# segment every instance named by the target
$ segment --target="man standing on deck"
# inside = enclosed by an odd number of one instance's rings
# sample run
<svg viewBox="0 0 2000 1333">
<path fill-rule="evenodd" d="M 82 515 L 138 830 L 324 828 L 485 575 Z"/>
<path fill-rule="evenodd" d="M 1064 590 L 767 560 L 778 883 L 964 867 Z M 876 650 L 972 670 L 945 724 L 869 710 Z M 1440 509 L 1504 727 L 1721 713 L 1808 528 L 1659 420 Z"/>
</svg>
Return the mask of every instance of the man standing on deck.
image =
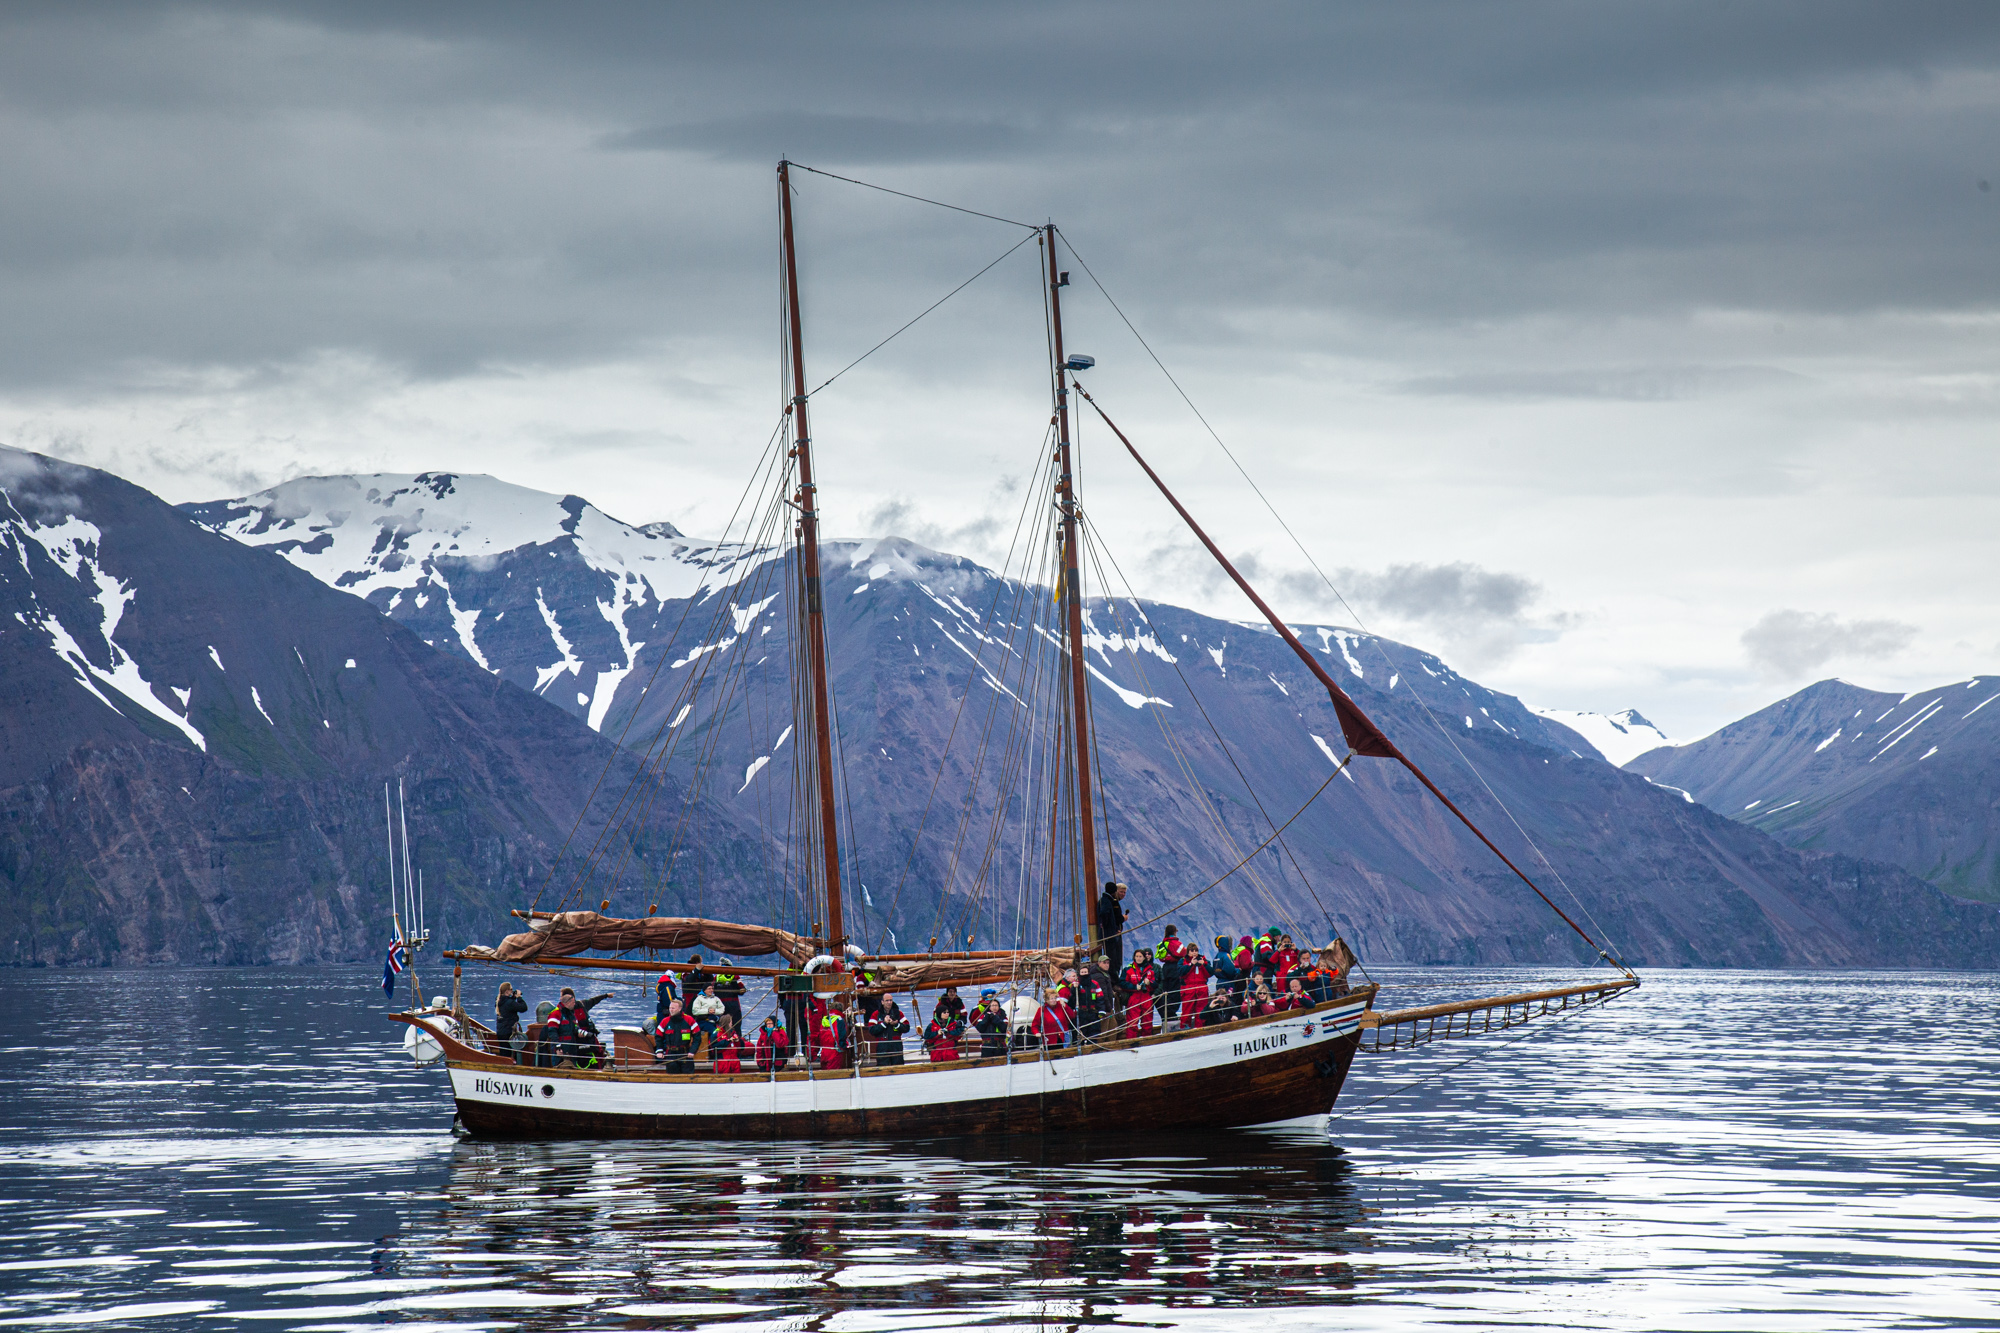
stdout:
<svg viewBox="0 0 2000 1333">
<path fill-rule="evenodd" d="M 1123 967 L 1123 935 L 1125 919 L 1122 901 L 1127 891 L 1126 884 L 1107 880 L 1097 906 L 1097 920 L 1099 939 L 1099 950 L 1109 961 L 1110 976 L 1117 976 Z"/>
</svg>

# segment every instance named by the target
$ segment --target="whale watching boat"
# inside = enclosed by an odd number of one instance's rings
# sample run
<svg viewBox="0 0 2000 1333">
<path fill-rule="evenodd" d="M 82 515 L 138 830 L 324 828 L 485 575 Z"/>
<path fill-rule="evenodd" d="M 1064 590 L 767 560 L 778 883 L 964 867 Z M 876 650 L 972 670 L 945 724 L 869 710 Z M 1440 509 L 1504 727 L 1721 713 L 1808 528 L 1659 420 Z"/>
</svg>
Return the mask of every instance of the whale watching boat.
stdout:
<svg viewBox="0 0 2000 1333">
<path fill-rule="evenodd" d="M 391 1017 L 413 1028 L 405 1049 L 445 1064 L 463 1131 L 489 1138 L 801 1138 L 1132 1131 L 1259 1124 L 1330 1112 L 1357 1052 L 1397 1050 L 1514 1026 L 1533 1017 L 1609 1001 L 1639 980 L 1561 909 L 1364 712 L 1223 553 L 1082 384 L 1094 361 L 1064 348 L 1062 236 L 1054 225 L 1017 224 L 1038 247 L 1052 405 L 1034 476 L 1042 498 L 1023 509 L 1027 549 L 1011 615 L 990 618 L 992 665 L 965 679 L 965 696 L 983 675 L 992 704 L 1025 721 L 990 721 L 964 809 L 987 806 L 997 831 L 1011 807 L 1026 940 L 1014 949 L 897 948 L 893 939 L 858 939 L 846 926 L 857 900 L 842 837 L 850 837 L 822 592 L 821 521 L 799 293 L 793 172 L 815 170 L 786 161 L 777 166 L 782 267 L 781 356 L 786 393 L 759 475 L 769 540 L 735 566 L 769 579 L 782 604 L 791 718 L 774 751 L 792 734 L 790 802 L 769 835 L 782 849 L 771 896 L 792 918 L 758 924 L 695 917 L 611 914 L 603 855 L 589 851 L 554 910 L 513 909 L 526 927 L 494 944 L 445 951 L 455 966 L 451 1000 L 416 1005 Z M 1026 1037 L 1032 1014 L 1082 956 L 1100 951 L 1096 899 L 1108 838 L 1093 721 L 1086 569 L 1103 578 L 1078 491 L 1073 418 L 1087 407 L 1103 422 L 1197 539 L 1329 696 L 1346 750 L 1317 792 L 1357 760 L 1400 765 L 1619 974 L 1592 984 L 1391 1011 L 1377 1010 L 1378 989 L 1343 940 L 1326 946 L 1339 975 L 1306 1007 L 1130 1034 L 1118 1023 L 1062 1044 Z M 695 948 L 721 959 L 770 958 L 772 967 L 712 962 L 788 1014 L 795 1039 L 788 1059 L 723 1073 L 707 1061 L 658 1060 L 649 1030 L 613 1028 L 589 1058 L 553 1058 L 536 1022 L 511 1044 L 464 1010 L 459 987 L 466 966 L 559 978 L 651 979 L 701 969 L 660 956 Z M 959 1058 L 876 1063 L 864 1041 L 822 1060 L 800 1028 L 827 1008 L 848 1013 L 906 994 L 921 1026 L 923 996 L 961 984 L 1003 990 L 1011 1035 L 1000 1051 L 972 1039 Z M 618 800 L 619 817 L 641 821 L 652 808 L 673 746 L 685 744 L 692 693 Z M 1314 804 L 1310 796 L 1250 854 L 1267 849 Z M 406 930 L 399 914 L 384 985 L 392 985 Z M 998 834 L 967 829 L 969 812 L 954 836 L 993 848 Z M 1125 939 L 1166 914 L 1127 925 Z M 1245 855 L 1210 890 L 1250 863 Z M 761 589 L 736 588 L 737 606 Z"/>
</svg>

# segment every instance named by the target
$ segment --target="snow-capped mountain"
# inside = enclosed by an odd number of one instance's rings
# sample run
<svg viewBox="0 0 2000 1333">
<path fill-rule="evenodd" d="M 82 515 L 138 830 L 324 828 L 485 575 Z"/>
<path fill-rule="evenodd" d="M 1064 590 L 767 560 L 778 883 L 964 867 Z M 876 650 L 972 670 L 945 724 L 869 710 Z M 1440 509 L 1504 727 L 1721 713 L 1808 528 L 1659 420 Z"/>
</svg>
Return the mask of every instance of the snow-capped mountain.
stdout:
<svg viewBox="0 0 2000 1333">
<path fill-rule="evenodd" d="M 1600 755 L 1613 765 L 1621 767 L 1640 754 L 1659 747 L 1678 744 L 1633 708 L 1610 714 L 1571 711 L 1531 706 L 1531 710 L 1538 716 L 1566 727 L 1578 734 Z"/>
<path fill-rule="evenodd" d="M 1954 893 L 2000 902 L 2000 676 L 1988 675 L 1899 696 L 1835 680 L 1822 681 L 1691 744 L 1646 752 L 1625 765 L 1628 771 L 1685 788 L 1696 800 L 1795 847 L 1836 850 L 1898 865 Z"/>
<path fill-rule="evenodd" d="M 10 964 L 258 963 L 378 957 L 387 939 L 382 783 L 407 782 L 412 835 L 438 927 L 471 938 L 538 881 L 571 829 L 600 827 L 584 804 L 607 763 L 632 771 L 631 757 L 558 712 L 429 647 L 400 626 L 268 553 L 215 535 L 148 493 L 103 472 L 0 447 L 0 908 L 11 923 L 0 958 Z M 708 824 L 702 851 L 740 857 L 736 832 Z"/>
<path fill-rule="evenodd" d="M 477 476 L 318 478 L 247 499 L 186 507 L 236 540 L 268 547 L 335 587 L 350 588 L 445 652 L 474 661 L 642 752 L 671 752 L 665 769 L 697 802 L 741 828 L 785 829 L 793 819 L 795 734 L 787 640 L 790 555 L 728 547 L 614 521 L 580 498 L 542 495 Z M 1471 961 L 1571 957 L 1563 927 L 1395 767 L 1361 759 L 1315 798 L 1343 747 L 1325 692 L 1269 629 L 1151 602 L 1093 599 L 1085 609 L 1107 837 L 1106 864 L 1155 912 L 1192 897 L 1173 917 L 1191 939 L 1288 918 L 1312 933 L 1340 931 L 1374 958 Z M 1888 959 L 1935 937 L 1943 896 L 1911 879 L 1788 854 L 1757 834 L 1601 762 L 1576 733 L 1457 673 L 1423 651 L 1335 626 L 1295 628 L 1365 709 L 1523 864 L 1540 864 L 1507 815 L 1510 810 L 1620 944 L 1654 963 L 1833 963 Z M 1047 727 L 1047 674 L 1026 670 L 1026 655 L 1047 650 L 1048 589 L 1025 587 L 961 558 L 890 538 L 824 544 L 824 592 L 837 721 L 836 769 L 847 807 L 851 927 L 869 941 L 909 947 L 933 936 L 1011 941 L 1037 804 L 1008 755 L 1022 755 L 1019 726 Z M 724 872 L 675 873 L 659 898 L 696 915 L 780 919 L 789 911 L 773 869 L 752 857 Z M 1316 808 L 1239 873 L 1224 873 L 1310 799 Z M 1897 894 L 1928 906 L 1884 908 Z M 1732 903 L 1763 903 L 1749 921 Z"/>
<path fill-rule="evenodd" d="M 180 506 L 198 522 L 240 542 L 274 551 L 327 585 L 354 593 L 440 649 L 466 658 L 601 729 L 615 696 L 667 606 L 736 581 L 761 553 L 686 539 L 668 523 L 633 526 L 611 517 L 576 496 L 555 496 L 474 473 L 303 477 L 249 497 Z"/>
</svg>

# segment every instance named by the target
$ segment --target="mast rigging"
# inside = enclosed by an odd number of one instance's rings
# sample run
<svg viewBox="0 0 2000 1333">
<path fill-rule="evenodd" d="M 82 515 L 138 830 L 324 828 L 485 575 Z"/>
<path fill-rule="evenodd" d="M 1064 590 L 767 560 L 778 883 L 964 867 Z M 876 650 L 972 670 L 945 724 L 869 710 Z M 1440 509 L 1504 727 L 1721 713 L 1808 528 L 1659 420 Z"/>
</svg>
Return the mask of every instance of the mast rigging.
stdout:
<svg viewBox="0 0 2000 1333">
<path fill-rule="evenodd" d="M 1066 603 L 1065 630 L 1071 693 L 1070 746 L 1072 750 L 1081 877 L 1076 890 L 1075 912 L 1095 950 L 1097 942 L 1095 914 L 1090 908 L 1098 889 L 1092 782 L 1089 684 L 1084 654 L 1078 508 L 1074 486 L 1074 465 L 1065 352 L 1061 316 L 1061 290 L 1067 275 L 1057 269 L 1056 229 L 1051 222 L 1043 230 L 1044 275 L 1048 285 L 1048 305 L 1052 361 L 1052 385 L 1058 456 L 1058 502 L 1062 517 L 1062 595 Z"/>
<path fill-rule="evenodd" d="M 804 637 L 817 773 L 817 787 L 826 899 L 825 938 L 829 948 L 838 952 L 846 942 L 842 916 L 842 892 L 832 754 L 816 492 L 811 461 L 808 395 L 805 377 L 789 163 L 782 160 L 778 165 L 786 303 L 789 329 L 790 410 L 794 424 L 794 455 L 798 468 L 797 508 L 805 633 Z"/>
</svg>

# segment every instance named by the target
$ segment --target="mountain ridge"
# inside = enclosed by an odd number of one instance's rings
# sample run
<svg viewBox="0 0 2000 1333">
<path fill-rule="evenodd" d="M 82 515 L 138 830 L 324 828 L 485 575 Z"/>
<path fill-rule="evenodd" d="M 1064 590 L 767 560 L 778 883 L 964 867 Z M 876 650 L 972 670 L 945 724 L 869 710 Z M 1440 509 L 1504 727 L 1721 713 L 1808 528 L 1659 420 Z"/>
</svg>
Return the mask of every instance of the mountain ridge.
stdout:
<svg viewBox="0 0 2000 1333">
<path fill-rule="evenodd" d="M 109 474 L 21 451 L 0 448 L 0 896 L 14 928 L 0 955 L 13 964 L 254 963 L 348 960 L 378 956 L 388 938 L 382 783 L 409 784 L 411 829 L 440 929 L 474 938 L 544 874 L 572 830 L 601 828 L 585 797 L 608 764 L 636 767 L 609 743 L 488 673 L 429 649 L 409 630 L 279 558 L 212 533 L 143 490 Z M 755 838 L 715 824 L 718 856 Z"/>
<path fill-rule="evenodd" d="M 2000 675 L 1986 675 L 1904 694 L 1872 690 L 1838 679 L 1823 680 L 1690 744 L 1641 754 L 1624 765 L 1630 771 L 1685 788 L 1694 798 L 1795 848 L 1836 852 L 1893 864 L 1960 896 L 2000 902 L 2000 704 Z"/>
<path fill-rule="evenodd" d="M 1106 791 L 1106 862 L 1155 905 L 1197 895 L 1174 919 L 1194 939 L 1288 911 L 1380 958 L 1431 961 L 1579 960 L 1588 953 L 1409 779 L 1375 761 L 1360 761 L 1333 785 L 1343 795 L 1215 889 L 1201 888 L 1311 797 L 1338 757 L 1339 729 L 1321 688 L 1265 626 L 1198 615 L 1163 603 L 1098 597 L 1086 604 L 1086 637 Z M 1412 648 L 1336 626 L 1297 626 L 1325 666 L 1524 867 L 1542 865 L 1508 810 L 1633 956 L 1665 964 L 1854 965 L 1936 957 L 1942 921 L 1945 953 L 1965 966 L 1996 958 L 1991 916 L 1878 866 L 1788 853 L 1757 834 L 1603 762 L 1575 732 Z M 395 574 L 367 592 L 447 654 L 481 654 L 489 668 L 636 748 L 686 742 L 667 767 L 686 790 L 747 826 L 778 828 L 794 815 L 786 781 L 793 724 L 783 640 L 789 555 L 676 537 L 643 548 L 674 573 L 622 603 L 614 587 L 635 588 L 633 570 L 559 529 L 586 500 L 542 497 L 542 525 L 508 551 L 489 540 L 469 566 L 463 527 L 430 529 L 381 503 L 366 511 L 348 551 L 428 553 L 383 572 L 384 558 L 331 573 Z M 996 778 L 952 736 L 960 714 L 1001 720 L 1030 707 L 1003 647 L 1045 593 L 902 538 L 824 544 L 827 621 L 843 788 L 850 790 L 852 921 L 895 946 L 957 932 L 1004 943 L 1019 924 L 995 886 L 1019 875 L 1020 820 L 993 813 L 986 861 L 940 842 L 924 780 L 942 769 L 973 806 L 1001 812 Z M 264 496 L 183 507 L 242 541 L 316 541 L 311 512 L 274 518 L 284 487 Z M 686 888 L 682 905 L 697 914 L 804 912 L 775 888 L 725 875 Z M 383 479 L 317 479 L 363 497 Z M 438 483 L 449 474 L 415 474 L 386 489 Z M 486 625 L 526 624 L 516 638 L 487 637 Z"/>
</svg>

